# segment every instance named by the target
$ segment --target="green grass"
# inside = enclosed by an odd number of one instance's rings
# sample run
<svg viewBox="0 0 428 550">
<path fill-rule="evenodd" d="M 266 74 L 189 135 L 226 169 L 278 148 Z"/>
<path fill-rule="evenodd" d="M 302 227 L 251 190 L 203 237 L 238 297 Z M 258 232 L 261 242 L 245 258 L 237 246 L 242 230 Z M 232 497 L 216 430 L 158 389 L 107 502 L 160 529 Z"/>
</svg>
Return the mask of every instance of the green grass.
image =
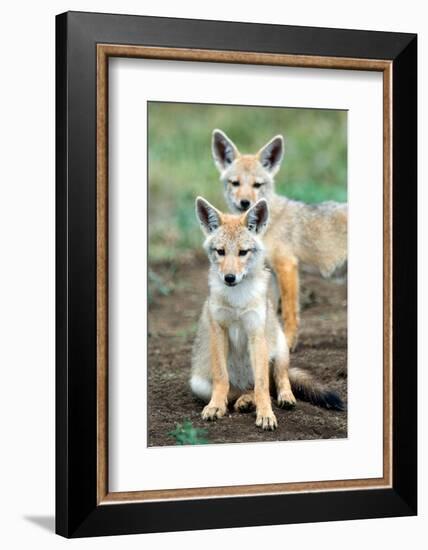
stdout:
<svg viewBox="0 0 428 550">
<path fill-rule="evenodd" d="M 322 110 L 159 103 L 151 102 L 149 109 L 149 261 L 174 260 L 178 256 L 200 248 L 202 239 L 194 214 L 194 200 L 197 195 L 202 195 L 221 209 L 226 209 L 218 173 L 211 156 L 211 133 L 214 128 L 219 128 L 226 132 L 242 152 L 255 152 L 277 133 L 285 137 L 286 152 L 280 171 L 276 178 L 277 192 L 298 200 L 313 202 L 328 200 L 347 201 L 347 112 Z"/>
<path fill-rule="evenodd" d="M 148 269 L 148 300 L 149 304 L 153 302 L 153 300 L 156 295 L 167 296 L 173 291 L 173 285 L 166 283 L 160 275 L 151 269 Z"/>
<path fill-rule="evenodd" d="M 176 445 L 199 445 L 208 443 L 207 434 L 207 430 L 202 429 L 194 427 L 190 420 L 186 420 L 181 424 L 177 423 L 175 430 L 171 431 L 168 435 L 175 439 Z"/>
</svg>

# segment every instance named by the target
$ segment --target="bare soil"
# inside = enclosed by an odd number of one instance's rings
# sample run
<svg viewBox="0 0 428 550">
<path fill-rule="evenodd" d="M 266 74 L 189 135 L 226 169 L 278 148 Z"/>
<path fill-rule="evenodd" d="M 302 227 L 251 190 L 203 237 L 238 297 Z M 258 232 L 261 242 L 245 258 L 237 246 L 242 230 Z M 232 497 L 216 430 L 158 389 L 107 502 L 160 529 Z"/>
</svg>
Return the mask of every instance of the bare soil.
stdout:
<svg viewBox="0 0 428 550">
<path fill-rule="evenodd" d="M 169 434 L 178 424 L 189 418 L 194 426 L 207 430 L 207 438 L 210 443 L 221 443 L 342 438 L 347 437 L 347 413 L 326 410 L 298 400 L 295 410 L 283 410 L 273 405 L 278 421 L 278 429 L 273 432 L 264 432 L 256 427 L 254 413 L 238 414 L 230 410 L 230 414 L 215 422 L 205 422 L 199 417 L 204 404 L 192 396 L 188 384 L 192 343 L 201 309 L 207 294 L 207 263 L 203 261 L 189 261 L 185 266 L 168 265 L 156 266 L 156 275 L 162 282 L 160 292 L 152 292 L 149 310 L 148 369 L 149 421 L 148 446 L 175 445 L 175 439 Z M 291 354 L 291 365 L 307 369 L 318 379 L 337 391 L 346 404 L 347 398 L 347 293 L 346 284 L 324 279 L 316 275 L 301 273 L 301 326 L 298 348 Z"/>
</svg>

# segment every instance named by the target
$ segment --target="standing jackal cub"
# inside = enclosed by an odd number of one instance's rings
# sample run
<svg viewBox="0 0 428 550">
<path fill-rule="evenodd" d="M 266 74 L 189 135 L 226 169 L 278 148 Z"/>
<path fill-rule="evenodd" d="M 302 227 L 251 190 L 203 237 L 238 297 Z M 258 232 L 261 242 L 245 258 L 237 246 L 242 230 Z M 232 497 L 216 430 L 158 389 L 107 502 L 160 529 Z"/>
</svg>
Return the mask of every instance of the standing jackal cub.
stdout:
<svg viewBox="0 0 428 550">
<path fill-rule="evenodd" d="M 293 407 L 296 401 L 293 391 L 299 396 L 312 402 L 330 408 L 343 409 L 342 402 L 336 394 L 315 383 L 307 373 L 298 369 L 289 369 L 289 352 L 285 336 L 268 296 L 269 271 L 264 267 L 265 251 L 261 237 L 266 229 L 269 215 L 267 202 L 263 198 L 242 215 L 223 214 L 202 198 L 198 197 L 196 201 L 196 214 L 206 238 L 204 246 L 210 260 L 209 281 L 209 296 L 206 301 L 200 318 L 192 356 L 191 389 L 196 396 L 208 403 L 202 411 L 202 418 L 213 421 L 226 413 L 228 402 L 235 401 L 234 407 L 237 412 L 256 408 L 256 425 L 268 431 L 277 428 L 277 421 L 272 409 L 270 391 L 274 386 L 278 405 L 285 408 Z"/>
<path fill-rule="evenodd" d="M 255 154 L 241 154 L 235 144 L 220 130 L 213 130 L 212 151 L 214 160 L 224 184 L 225 197 L 232 212 L 237 213 L 244 212 L 261 198 L 267 199 L 270 212 L 270 223 L 264 237 L 268 263 L 275 272 L 281 297 L 282 315 L 289 347 L 293 349 L 297 342 L 299 319 L 299 286 L 298 269 L 299 261 L 317 268 L 323 276 L 328 276 L 347 260 L 347 204 L 330 201 L 312 205 L 286 198 L 275 193 L 274 177 L 279 170 L 284 154 L 284 141 L 281 135 L 274 137 Z"/>
</svg>

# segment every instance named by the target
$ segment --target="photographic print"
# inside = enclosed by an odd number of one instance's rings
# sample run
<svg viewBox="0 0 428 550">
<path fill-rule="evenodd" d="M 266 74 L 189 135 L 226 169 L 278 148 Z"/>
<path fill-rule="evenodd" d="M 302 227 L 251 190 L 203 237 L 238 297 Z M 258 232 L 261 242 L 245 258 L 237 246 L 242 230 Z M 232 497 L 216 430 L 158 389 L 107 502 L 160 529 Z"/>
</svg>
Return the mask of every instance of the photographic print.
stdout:
<svg viewBox="0 0 428 550">
<path fill-rule="evenodd" d="M 347 110 L 339 110 L 163 102 L 147 102 L 148 189 L 148 447 L 161 446 L 329 439 L 347 438 Z"/>
<path fill-rule="evenodd" d="M 56 532 L 73 537 L 414 515 L 417 508 L 416 427 L 416 297 L 408 280 L 416 277 L 415 223 L 416 187 L 416 35 L 71 12 L 57 16 L 56 231 L 57 252 L 56 487 Z"/>
</svg>

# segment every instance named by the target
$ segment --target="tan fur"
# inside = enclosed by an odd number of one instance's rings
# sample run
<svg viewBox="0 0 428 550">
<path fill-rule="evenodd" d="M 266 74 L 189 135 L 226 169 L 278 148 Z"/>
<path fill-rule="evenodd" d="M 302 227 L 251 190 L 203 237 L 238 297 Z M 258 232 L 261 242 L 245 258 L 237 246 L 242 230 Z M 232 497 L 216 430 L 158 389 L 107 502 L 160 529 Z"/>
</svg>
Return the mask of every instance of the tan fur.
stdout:
<svg viewBox="0 0 428 550">
<path fill-rule="evenodd" d="M 288 199 L 275 193 L 274 178 L 280 167 L 284 148 L 282 136 L 276 136 L 254 155 L 240 153 L 232 141 L 221 130 L 213 130 L 213 156 L 225 187 L 225 197 L 232 212 L 239 212 L 246 209 L 241 207 L 241 201 L 248 201 L 247 208 L 263 197 L 267 200 L 270 214 L 269 226 L 264 234 L 264 241 L 268 262 L 276 274 L 281 296 L 283 320 L 289 346 L 292 350 L 297 342 L 299 319 L 299 291 L 298 268 L 300 262 L 317 267 L 323 276 L 328 276 L 347 260 L 347 205 L 330 201 L 314 205 L 310 205 Z"/>
<path fill-rule="evenodd" d="M 281 299 L 281 310 L 284 327 L 287 327 L 287 332 L 293 336 L 297 334 L 299 323 L 299 283 L 298 262 L 297 258 L 284 254 L 280 247 L 275 251 L 270 260 L 272 267 L 277 275 L 277 282 L 279 287 Z M 288 338 L 288 344 L 290 348 L 294 341 L 292 337 L 291 342 Z"/>
<path fill-rule="evenodd" d="M 228 338 L 225 328 L 210 318 L 209 326 L 210 332 L 210 343 L 211 369 L 213 386 L 211 399 L 208 405 L 204 409 L 202 413 L 202 419 L 209 420 L 219 418 L 225 414 L 228 401 L 229 387 L 229 382 L 226 359 L 228 352 Z"/>
<path fill-rule="evenodd" d="M 272 409 L 270 393 L 270 370 L 278 391 L 278 404 L 291 407 L 295 402 L 288 378 L 289 355 L 286 340 L 273 307 L 267 297 L 269 278 L 269 273 L 264 266 L 264 248 L 261 237 L 267 222 L 267 204 L 262 200 L 245 214 L 238 216 L 224 215 L 202 199 L 197 199 L 197 214 L 207 238 L 204 245 L 211 263 L 209 278 L 210 294 L 204 305 L 193 349 L 192 360 L 191 387 L 196 396 L 209 402 L 202 411 L 202 417 L 207 420 L 214 420 L 224 415 L 228 401 L 236 400 L 235 410 L 243 410 L 256 406 L 256 425 L 264 429 L 276 429 L 277 421 Z M 239 281 L 233 286 L 226 286 L 226 274 L 235 275 Z M 241 256 L 243 250 L 249 252 Z M 220 256 L 217 251 L 225 251 Z"/>
</svg>

